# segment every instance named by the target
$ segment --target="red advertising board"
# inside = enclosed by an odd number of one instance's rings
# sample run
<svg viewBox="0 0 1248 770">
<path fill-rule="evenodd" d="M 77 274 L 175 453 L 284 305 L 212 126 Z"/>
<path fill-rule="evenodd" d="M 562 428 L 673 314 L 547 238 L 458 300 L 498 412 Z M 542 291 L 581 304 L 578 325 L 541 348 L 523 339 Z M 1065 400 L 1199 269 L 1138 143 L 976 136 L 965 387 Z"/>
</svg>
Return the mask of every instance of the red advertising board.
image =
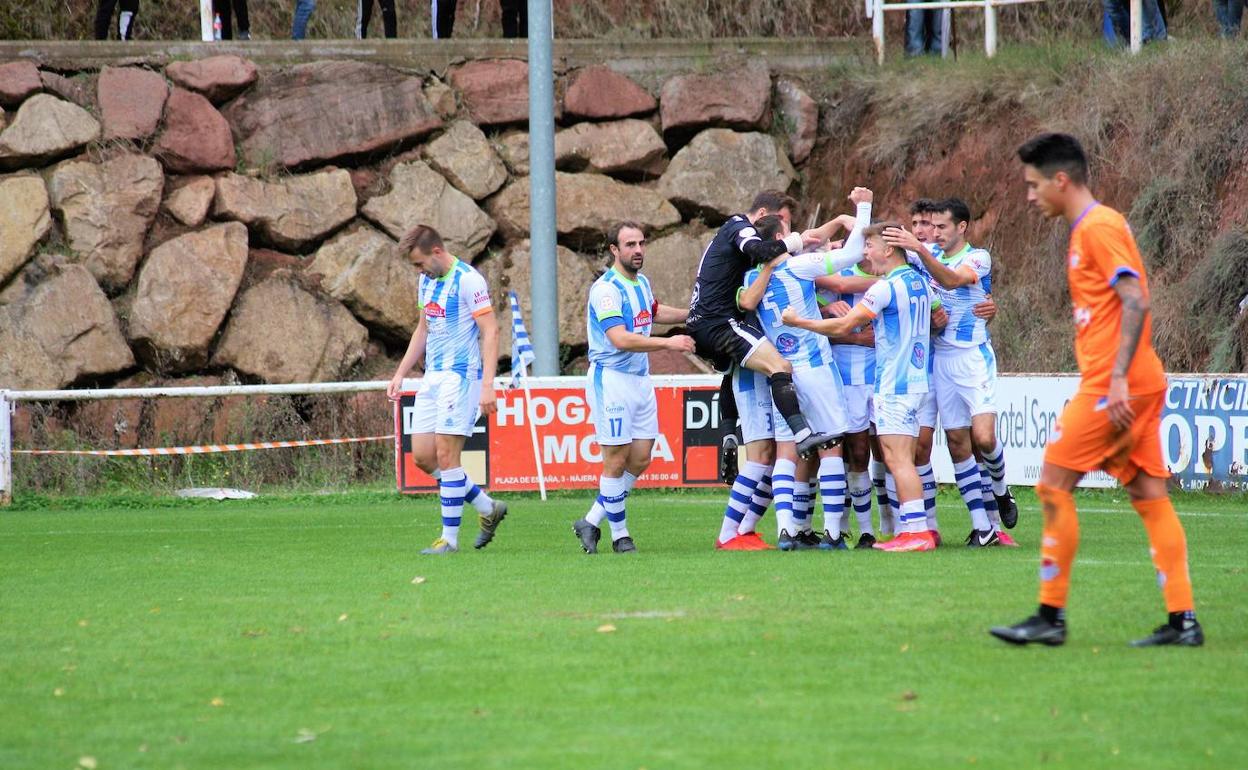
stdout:
<svg viewBox="0 0 1248 770">
<path fill-rule="evenodd" d="M 596 489 L 602 460 L 584 391 L 584 378 L 562 377 L 533 379 L 527 394 L 522 388 L 500 391 L 498 412 L 488 421 L 482 419 L 465 447 L 464 464 L 473 480 L 496 491 L 529 491 L 538 489 L 537 467 L 528 419 L 533 416 L 547 489 Z M 652 463 L 637 485 L 643 487 L 716 486 L 719 435 L 717 377 L 655 378 L 660 435 L 655 444 Z M 406 493 L 435 490 L 433 480 L 417 469 L 410 455 L 410 417 L 415 389 L 404 393 L 396 408 L 397 487 Z"/>
</svg>

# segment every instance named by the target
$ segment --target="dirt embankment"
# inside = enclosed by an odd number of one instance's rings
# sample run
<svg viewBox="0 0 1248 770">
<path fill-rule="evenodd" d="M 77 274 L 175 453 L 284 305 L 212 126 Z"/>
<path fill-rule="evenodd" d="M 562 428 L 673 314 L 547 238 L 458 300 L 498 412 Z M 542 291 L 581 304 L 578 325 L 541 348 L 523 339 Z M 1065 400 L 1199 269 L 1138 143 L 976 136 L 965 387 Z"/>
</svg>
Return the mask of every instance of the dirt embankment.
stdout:
<svg viewBox="0 0 1248 770">
<path fill-rule="evenodd" d="M 1094 186 L 1102 201 L 1127 213 L 1152 277 L 1156 343 L 1169 371 L 1248 371 L 1248 314 L 1238 308 L 1248 289 L 1248 51 L 1241 46 L 1178 44 L 1134 60 L 1061 48 L 997 62 L 966 62 L 954 67 L 931 65 L 873 75 L 847 75 L 828 80 L 819 143 L 805 173 L 807 198 L 825 204 L 853 184 L 866 183 L 880 191 L 880 215 L 902 216 L 913 197 L 959 195 L 970 202 L 975 218 L 970 239 L 994 253 L 994 291 L 1002 309 L 992 331 L 1003 371 L 1056 371 L 1073 369 L 1064 265 L 1066 228 L 1029 212 L 1014 148 L 1040 129 L 1070 131 L 1085 141 L 1093 163 Z"/>
</svg>

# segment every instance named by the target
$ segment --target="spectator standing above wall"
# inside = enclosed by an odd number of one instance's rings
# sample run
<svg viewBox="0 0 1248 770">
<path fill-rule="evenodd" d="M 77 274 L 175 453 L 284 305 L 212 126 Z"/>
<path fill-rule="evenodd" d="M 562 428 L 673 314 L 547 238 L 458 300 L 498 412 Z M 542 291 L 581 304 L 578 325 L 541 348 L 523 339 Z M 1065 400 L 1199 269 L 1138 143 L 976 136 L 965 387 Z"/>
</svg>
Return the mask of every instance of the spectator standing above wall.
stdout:
<svg viewBox="0 0 1248 770">
<path fill-rule="evenodd" d="M 119 39 L 128 40 L 132 38 L 133 25 L 137 16 L 139 5 L 139 0 L 120 0 L 120 11 L 118 23 Z M 95 20 L 94 31 L 96 40 L 105 40 L 109 39 L 108 28 L 112 19 L 114 8 L 118 5 L 118 0 L 100 0 Z"/>
</svg>

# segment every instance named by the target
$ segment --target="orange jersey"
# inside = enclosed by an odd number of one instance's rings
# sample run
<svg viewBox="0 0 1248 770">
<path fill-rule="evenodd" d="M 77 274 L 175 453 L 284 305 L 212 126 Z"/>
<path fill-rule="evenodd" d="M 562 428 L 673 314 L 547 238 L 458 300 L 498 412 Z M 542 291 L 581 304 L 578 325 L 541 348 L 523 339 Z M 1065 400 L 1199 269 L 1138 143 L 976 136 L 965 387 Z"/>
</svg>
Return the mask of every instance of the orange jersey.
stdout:
<svg viewBox="0 0 1248 770">
<path fill-rule="evenodd" d="M 1136 276 L 1146 296 L 1148 284 L 1143 264 L 1126 220 L 1118 211 L 1097 202 L 1077 220 L 1072 228 L 1068 256 L 1068 278 L 1076 330 L 1075 347 L 1077 361 L 1082 377 L 1080 392 L 1097 394 L 1107 394 L 1121 339 L 1122 304 L 1113 286 L 1123 276 Z M 1128 373 L 1128 389 L 1131 394 L 1146 394 L 1166 390 L 1167 384 L 1163 367 L 1151 344 L 1151 315 L 1145 318 L 1137 350 Z"/>
</svg>

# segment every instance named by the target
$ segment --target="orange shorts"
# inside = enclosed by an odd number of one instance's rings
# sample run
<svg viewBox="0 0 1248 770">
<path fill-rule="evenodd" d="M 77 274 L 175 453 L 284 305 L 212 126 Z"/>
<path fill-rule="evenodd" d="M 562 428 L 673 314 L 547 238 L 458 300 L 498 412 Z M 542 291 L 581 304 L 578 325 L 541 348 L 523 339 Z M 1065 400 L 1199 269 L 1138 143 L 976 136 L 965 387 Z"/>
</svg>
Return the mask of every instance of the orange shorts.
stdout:
<svg viewBox="0 0 1248 770">
<path fill-rule="evenodd" d="M 1170 475 L 1164 463 L 1160 434 L 1160 424 L 1166 391 L 1131 397 L 1130 402 L 1135 414 L 1135 420 L 1128 431 L 1120 431 L 1110 422 L 1103 395 L 1079 393 L 1068 403 L 1057 422 L 1052 438 L 1045 448 L 1044 462 L 1067 469 L 1084 473 L 1100 469 L 1115 477 L 1123 485 L 1130 483 L 1141 470 L 1154 477 L 1167 479 Z"/>
</svg>

